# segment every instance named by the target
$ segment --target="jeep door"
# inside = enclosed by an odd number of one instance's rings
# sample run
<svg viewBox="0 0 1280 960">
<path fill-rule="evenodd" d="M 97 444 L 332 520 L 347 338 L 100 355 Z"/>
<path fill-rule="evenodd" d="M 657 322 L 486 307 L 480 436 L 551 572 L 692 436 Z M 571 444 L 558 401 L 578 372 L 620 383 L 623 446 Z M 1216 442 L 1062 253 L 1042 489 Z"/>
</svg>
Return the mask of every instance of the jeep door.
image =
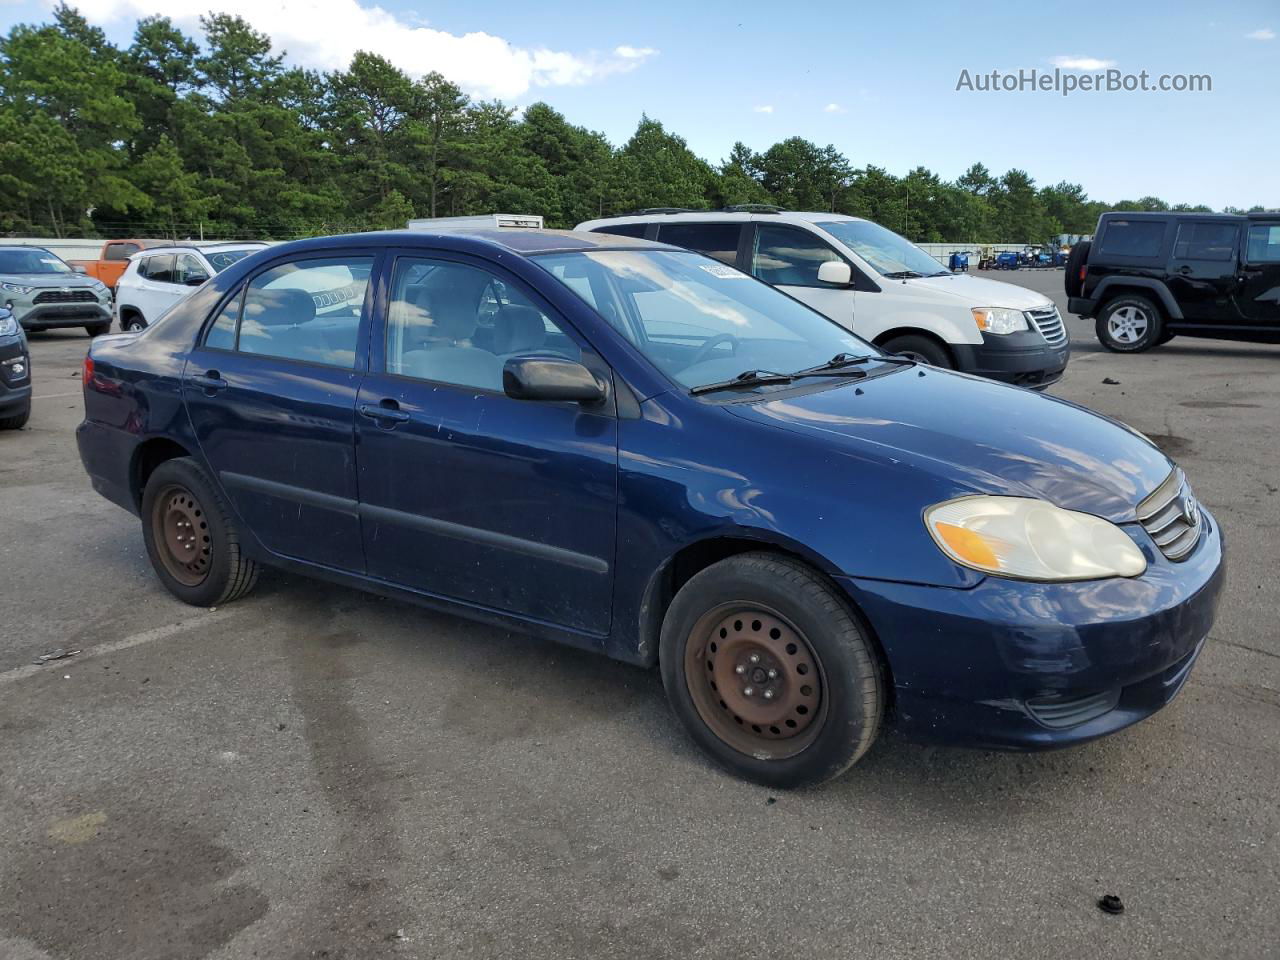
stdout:
<svg viewBox="0 0 1280 960">
<path fill-rule="evenodd" d="M 1218 220 L 1196 218 L 1180 220 L 1169 262 L 1167 285 L 1181 309 L 1185 320 L 1197 323 L 1231 323 L 1237 318 L 1234 297 L 1240 229 L 1239 221 L 1230 219 Z"/>
<path fill-rule="evenodd" d="M 1280 217 L 1274 220 L 1251 220 L 1247 225 L 1237 296 L 1237 303 L 1240 311 L 1250 323 L 1271 328 L 1276 338 L 1280 338 Z"/>
</svg>

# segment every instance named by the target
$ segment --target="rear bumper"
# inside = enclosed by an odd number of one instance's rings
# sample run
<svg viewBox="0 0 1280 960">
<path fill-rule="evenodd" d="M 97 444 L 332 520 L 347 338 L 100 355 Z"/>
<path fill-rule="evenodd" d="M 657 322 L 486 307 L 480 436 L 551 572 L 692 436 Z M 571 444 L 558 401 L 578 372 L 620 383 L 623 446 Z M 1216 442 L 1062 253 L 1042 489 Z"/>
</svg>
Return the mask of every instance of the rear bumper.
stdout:
<svg viewBox="0 0 1280 960">
<path fill-rule="evenodd" d="M 1090 298 L 1076 297 L 1070 297 L 1068 300 L 1068 309 L 1070 313 L 1087 318 L 1093 317 L 1096 307 L 1096 301 Z"/>
<path fill-rule="evenodd" d="M 1063 377 L 1070 355 L 1069 340 L 1056 347 L 1050 345 L 1038 332 L 1029 332 L 995 336 L 983 334 L 983 344 L 968 344 L 950 345 L 957 359 L 957 367 L 964 372 L 1012 384 L 1042 389 Z"/>
<path fill-rule="evenodd" d="M 1215 520 L 1205 511 L 1205 533 L 1188 560 L 1175 564 L 1159 555 L 1140 527 L 1130 531 L 1148 555 L 1149 569 L 1142 577 L 1063 584 L 1042 584 L 990 578 L 967 590 L 850 579 L 841 582 L 875 629 L 893 675 L 895 724 L 909 737 L 964 746 L 1027 750 L 1068 746 L 1112 733 L 1152 715 L 1173 699 L 1184 684 L 1212 626 L 1225 574 L 1222 540 Z"/>
<path fill-rule="evenodd" d="M 79 327 L 98 324 L 110 324 L 112 317 L 110 306 L 92 302 L 80 302 L 75 303 L 40 305 L 33 306 L 19 317 L 19 321 L 25 329 L 43 329 L 65 327 Z"/>
<path fill-rule="evenodd" d="M 139 509 L 134 499 L 131 480 L 135 452 L 139 441 L 136 435 L 99 423 L 85 420 L 76 429 L 77 445 L 82 462 L 94 490 L 110 501 L 136 515 Z"/>
</svg>

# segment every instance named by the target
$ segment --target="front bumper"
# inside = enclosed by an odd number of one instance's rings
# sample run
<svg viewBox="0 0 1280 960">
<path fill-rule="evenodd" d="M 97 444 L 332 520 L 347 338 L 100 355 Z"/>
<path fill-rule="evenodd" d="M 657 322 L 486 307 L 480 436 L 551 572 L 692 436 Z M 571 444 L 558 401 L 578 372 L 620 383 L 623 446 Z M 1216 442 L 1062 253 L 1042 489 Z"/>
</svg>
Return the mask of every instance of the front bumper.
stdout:
<svg viewBox="0 0 1280 960">
<path fill-rule="evenodd" d="M 28 330 L 53 328 L 90 326 L 98 324 L 109 324 L 112 318 L 111 304 L 91 301 L 45 304 L 13 304 L 13 313 L 23 327 Z"/>
<path fill-rule="evenodd" d="M 24 338 L 19 336 L 0 338 L 0 418 L 15 415 L 28 407 L 31 401 L 31 380 L 30 359 Z"/>
<path fill-rule="evenodd" d="M 894 712 L 897 726 L 909 737 L 964 746 L 1009 749 L 1042 749 L 1076 744 L 1114 732 L 1156 713 L 1180 691 L 1212 626 L 1225 574 L 1223 544 L 1215 519 L 1204 511 L 1205 532 L 1191 556 L 1177 564 L 1163 558 L 1140 527 L 1128 528 L 1148 556 L 1149 568 L 1140 578 L 1044 584 L 990 577 L 968 590 L 846 578 L 840 581 L 869 620 L 880 641 L 894 680 Z"/>
<path fill-rule="evenodd" d="M 956 356 L 958 369 L 967 373 L 1017 385 L 1038 388 L 1047 387 L 1061 378 L 1065 371 L 1070 355 L 1069 340 L 1056 347 L 1049 344 L 1037 330 L 1003 335 L 983 334 L 983 344 L 952 344 L 951 348 Z"/>
</svg>

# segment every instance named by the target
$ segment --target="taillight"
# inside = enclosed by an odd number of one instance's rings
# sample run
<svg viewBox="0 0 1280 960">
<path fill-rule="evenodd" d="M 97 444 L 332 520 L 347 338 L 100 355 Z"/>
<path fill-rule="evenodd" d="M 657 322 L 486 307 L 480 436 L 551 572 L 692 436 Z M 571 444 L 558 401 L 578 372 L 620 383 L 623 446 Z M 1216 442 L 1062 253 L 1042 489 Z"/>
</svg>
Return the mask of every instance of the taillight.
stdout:
<svg viewBox="0 0 1280 960">
<path fill-rule="evenodd" d="M 1080 268 L 1079 275 L 1081 284 L 1084 284 L 1087 274 L 1087 264 L 1082 264 Z"/>
<path fill-rule="evenodd" d="M 82 383 L 87 386 L 91 383 L 94 375 L 94 363 L 93 359 L 90 355 L 86 354 L 82 367 Z"/>
</svg>

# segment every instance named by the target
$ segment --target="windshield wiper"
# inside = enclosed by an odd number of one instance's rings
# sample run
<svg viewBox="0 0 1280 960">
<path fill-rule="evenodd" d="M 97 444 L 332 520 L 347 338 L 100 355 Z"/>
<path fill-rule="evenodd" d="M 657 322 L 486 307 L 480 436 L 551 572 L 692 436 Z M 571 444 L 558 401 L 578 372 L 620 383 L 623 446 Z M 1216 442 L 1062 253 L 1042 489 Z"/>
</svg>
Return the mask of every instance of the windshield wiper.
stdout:
<svg viewBox="0 0 1280 960">
<path fill-rule="evenodd" d="M 921 278 L 923 275 L 915 271 L 909 270 L 903 270 L 882 274 L 887 279 L 904 279 Z"/>
<path fill-rule="evenodd" d="M 878 362 L 903 365 L 911 365 L 916 362 L 908 358 L 891 355 L 873 355 L 869 354 L 857 355 L 846 353 L 841 353 L 822 364 L 798 371 L 790 376 L 796 377 L 820 375 L 866 375 L 861 371 L 853 371 L 848 368 L 874 362 Z"/>
<path fill-rule="evenodd" d="M 690 390 L 690 394 L 699 394 L 741 387 L 750 387 L 778 383 L 789 383 L 794 379 L 794 375 L 764 370 L 753 370 L 742 371 L 731 379 L 696 386 Z"/>
</svg>

